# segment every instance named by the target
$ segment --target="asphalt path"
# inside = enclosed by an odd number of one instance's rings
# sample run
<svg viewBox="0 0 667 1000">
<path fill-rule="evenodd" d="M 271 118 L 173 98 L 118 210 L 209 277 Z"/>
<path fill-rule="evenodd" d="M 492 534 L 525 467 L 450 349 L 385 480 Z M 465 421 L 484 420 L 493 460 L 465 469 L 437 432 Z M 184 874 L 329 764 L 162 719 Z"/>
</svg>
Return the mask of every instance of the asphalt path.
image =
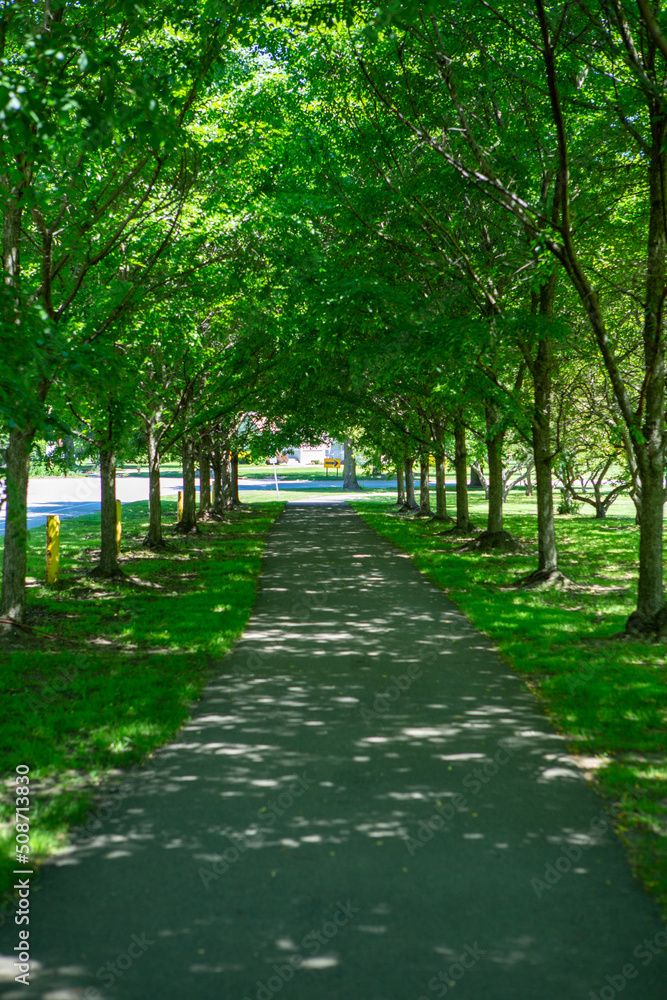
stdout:
<svg viewBox="0 0 667 1000">
<path fill-rule="evenodd" d="M 29 482 L 27 523 L 29 529 L 45 525 L 47 515 L 57 514 L 63 519 L 94 513 L 101 509 L 101 488 L 99 475 L 33 478 Z M 119 475 L 116 485 L 117 498 L 123 503 L 148 500 L 148 475 Z M 316 480 L 300 480 L 289 477 L 282 478 L 278 473 L 279 487 L 285 491 L 331 490 L 342 489 L 342 478 L 337 479 L 334 475 Z M 240 494 L 247 491 L 263 491 L 269 494 L 276 494 L 274 479 L 242 478 L 239 483 Z M 161 494 L 163 499 L 174 499 L 183 486 L 182 477 L 161 477 Z M 367 488 L 396 488 L 396 481 L 360 479 L 360 483 Z M 5 511 L 0 514 L 0 537 L 5 533 Z M 198 478 L 195 485 L 199 489 Z"/>
<path fill-rule="evenodd" d="M 275 524 L 269 538 L 257 602 L 244 635 L 216 672 L 179 737 L 111 792 L 68 850 L 43 868 L 30 902 L 31 985 L 11 981 L 19 928 L 9 921 L 0 930 L 0 996 L 12 1000 L 288 1000 L 429 1000 L 451 995 L 460 1000 L 663 1000 L 667 997 L 666 933 L 654 904 L 634 878 L 601 806 L 530 693 L 442 592 L 418 573 L 408 557 L 376 535 L 345 504 L 293 502 Z"/>
</svg>

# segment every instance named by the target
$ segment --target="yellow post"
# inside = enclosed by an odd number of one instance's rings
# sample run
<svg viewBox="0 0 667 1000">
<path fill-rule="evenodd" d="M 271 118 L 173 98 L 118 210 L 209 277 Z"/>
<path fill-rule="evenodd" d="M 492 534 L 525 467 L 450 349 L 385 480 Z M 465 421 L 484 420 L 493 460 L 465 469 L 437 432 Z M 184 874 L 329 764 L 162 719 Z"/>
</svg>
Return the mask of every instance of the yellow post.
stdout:
<svg viewBox="0 0 667 1000">
<path fill-rule="evenodd" d="M 177 509 L 178 513 L 178 521 L 181 521 L 183 517 L 183 491 L 178 491 Z"/>
<path fill-rule="evenodd" d="M 58 515 L 47 515 L 47 522 L 46 568 L 46 584 L 57 583 L 59 575 L 60 537 L 60 519 Z"/>
<path fill-rule="evenodd" d="M 116 535 L 117 553 L 120 553 L 121 549 L 122 523 L 121 525 L 121 501 L 116 499 Z"/>
</svg>

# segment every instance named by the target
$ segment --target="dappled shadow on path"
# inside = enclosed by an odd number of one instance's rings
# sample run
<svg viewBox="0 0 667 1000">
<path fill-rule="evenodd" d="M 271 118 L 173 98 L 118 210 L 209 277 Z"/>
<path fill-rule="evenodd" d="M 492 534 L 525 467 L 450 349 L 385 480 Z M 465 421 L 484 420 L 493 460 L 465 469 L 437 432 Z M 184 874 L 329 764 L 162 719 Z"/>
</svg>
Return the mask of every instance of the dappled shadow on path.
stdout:
<svg viewBox="0 0 667 1000">
<path fill-rule="evenodd" d="M 149 1000 L 266 1000 L 278 994 L 299 1000 L 417 1000 L 454 994 L 460 999 L 587 998 L 630 962 L 638 971 L 623 996 L 642 1000 L 666 998 L 664 955 L 645 950 L 661 931 L 653 906 L 632 878 L 605 816 L 530 695 L 446 597 L 416 572 L 408 557 L 377 537 L 345 506 L 292 504 L 271 535 L 257 605 L 243 638 L 221 665 L 181 735 L 114 792 L 67 852 L 44 872 L 41 891 L 32 895 L 33 985 L 15 985 L 8 958 L 0 994 L 8 998 Z M 13 925 L 0 931 L 3 955 L 9 956 L 17 938 Z"/>
</svg>

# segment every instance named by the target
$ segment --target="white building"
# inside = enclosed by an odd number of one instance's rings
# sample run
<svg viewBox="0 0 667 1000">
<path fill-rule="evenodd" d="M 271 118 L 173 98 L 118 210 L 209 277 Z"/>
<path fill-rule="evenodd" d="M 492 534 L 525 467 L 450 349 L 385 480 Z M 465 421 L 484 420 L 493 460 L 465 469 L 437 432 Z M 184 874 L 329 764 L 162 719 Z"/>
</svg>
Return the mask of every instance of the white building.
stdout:
<svg viewBox="0 0 667 1000">
<path fill-rule="evenodd" d="M 323 464 L 325 458 L 339 458 L 342 462 L 343 458 L 343 447 L 342 443 L 326 441 L 315 444 L 303 444 L 299 447 L 288 449 L 286 452 L 289 458 L 296 460 L 299 464 L 305 466 L 314 463 L 319 464 Z"/>
</svg>

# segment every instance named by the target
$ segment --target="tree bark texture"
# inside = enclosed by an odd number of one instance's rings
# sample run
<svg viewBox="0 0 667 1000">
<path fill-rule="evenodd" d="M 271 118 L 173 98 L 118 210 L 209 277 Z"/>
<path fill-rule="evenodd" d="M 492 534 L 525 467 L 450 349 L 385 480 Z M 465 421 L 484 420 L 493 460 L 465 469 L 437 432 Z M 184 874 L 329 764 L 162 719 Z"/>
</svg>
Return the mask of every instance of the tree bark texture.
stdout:
<svg viewBox="0 0 667 1000">
<path fill-rule="evenodd" d="M 196 528 L 196 499 L 195 476 L 195 449 L 192 435 L 186 433 L 182 439 L 183 500 L 183 512 L 182 517 L 178 524 L 178 530 L 184 533 Z"/>
<path fill-rule="evenodd" d="M 404 464 L 402 457 L 396 461 L 397 487 L 397 506 L 403 506 L 405 502 Z"/>
<path fill-rule="evenodd" d="M 28 427 L 22 430 L 13 429 L 10 433 L 6 456 L 7 476 L 6 525 L 4 543 L 1 607 L 2 615 L 18 622 L 23 621 L 25 615 L 26 595 L 25 583 L 27 559 L 27 495 L 29 476 L 30 455 L 35 432 L 34 428 Z"/>
<path fill-rule="evenodd" d="M 211 506 L 211 461 L 209 449 L 209 440 L 207 435 L 200 441 L 199 454 L 199 476 L 200 490 L 199 509 L 200 513 L 204 513 L 208 512 Z"/>
<path fill-rule="evenodd" d="M 348 490 L 359 491 L 360 487 L 357 480 L 356 471 L 356 461 L 354 453 L 352 440 L 346 439 L 344 443 L 343 489 Z"/>
<path fill-rule="evenodd" d="M 116 529 L 117 520 L 116 507 L 116 453 L 113 445 L 109 443 L 104 447 L 100 449 L 101 511 L 101 545 L 100 560 L 96 572 L 103 577 L 112 577 L 119 574 Z"/>
<path fill-rule="evenodd" d="M 488 509 L 487 532 L 499 532 L 503 530 L 503 506 L 502 451 L 504 432 L 494 430 L 497 420 L 497 412 L 492 405 L 486 405 L 485 410 L 487 458 L 488 464 Z"/>
<path fill-rule="evenodd" d="M 422 515 L 431 515 L 429 475 L 429 453 L 427 450 L 420 453 L 420 490 L 419 513 Z"/>
<path fill-rule="evenodd" d="M 478 470 L 474 466 L 470 465 L 470 473 L 469 488 L 479 489 L 480 488 L 484 488 L 485 485 L 480 477 Z"/>
<path fill-rule="evenodd" d="M 414 457 L 406 457 L 404 462 L 405 472 L 406 503 L 411 510 L 417 510 L 418 506 L 416 499 L 414 485 Z"/>
<path fill-rule="evenodd" d="M 233 505 L 240 505 L 239 488 L 239 481 L 238 468 L 239 462 L 238 451 L 232 449 L 230 462 L 231 468 L 231 497 Z"/>
<path fill-rule="evenodd" d="M 447 509 L 446 486 L 446 459 L 444 451 L 440 452 L 434 452 L 435 466 L 436 490 L 436 519 L 445 520 L 448 518 Z"/>
<path fill-rule="evenodd" d="M 213 463 L 216 481 L 214 510 L 218 515 L 234 507 L 231 457 L 229 439 L 220 439 L 214 448 L 214 459 Z"/>
<path fill-rule="evenodd" d="M 212 503 L 213 509 L 217 511 L 220 508 L 222 500 L 222 451 L 219 443 L 216 442 L 211 453 L 211 462 L 214 478 Z"/>
<path fill-rule="evenodd" d="M 653 618 L 664 605 L 663 564 L 663 522 L 665 455 L 665 356 L 663 311 L 666 292 L 667 230 L 666 213 L 667 154 L 664 149 L 667 133 L 667 118 L 661 96 L 650 101 L 652 144 L 648 178 L 650 203 L 643 339 L 645 375 L 643 389 L 642 436 L 633 440 L 641 484 L 641 511 L 639 552 L 638 613 L 647 620 Z"/>
<path fill-rule="evenodd" d="M 467 458 L 466 432 L 464 424 L 460 419 L 456 419 L 454 424 L 455 452 L 456 496 L 456 528 L 461 531 L 468 531 L 470 527 L 467 476 L 468 471 Z"/>
<path fill-rule="evenodd" d="M 149 482 L 149 525 L 146 543 L 149 547 L 158 547 L 163 546 L 161 509 L 160 474 L 160 454 L 153 420 L 150 420 L 147 427 L 147 443 Z"/>
<path fill-rule="evenodd" d="M 532 424 L 532 438 L 535 467 L 535 476 L 538 528 L 538 570 L 548 572 L 557 569 L 558 558 L 555 531 L 552 473 L 552 464 L 550 422 L 553 352 L 551 342 L 546 337 L 539 342 L 532 373 L 534 406 Z"/>
</svg>

